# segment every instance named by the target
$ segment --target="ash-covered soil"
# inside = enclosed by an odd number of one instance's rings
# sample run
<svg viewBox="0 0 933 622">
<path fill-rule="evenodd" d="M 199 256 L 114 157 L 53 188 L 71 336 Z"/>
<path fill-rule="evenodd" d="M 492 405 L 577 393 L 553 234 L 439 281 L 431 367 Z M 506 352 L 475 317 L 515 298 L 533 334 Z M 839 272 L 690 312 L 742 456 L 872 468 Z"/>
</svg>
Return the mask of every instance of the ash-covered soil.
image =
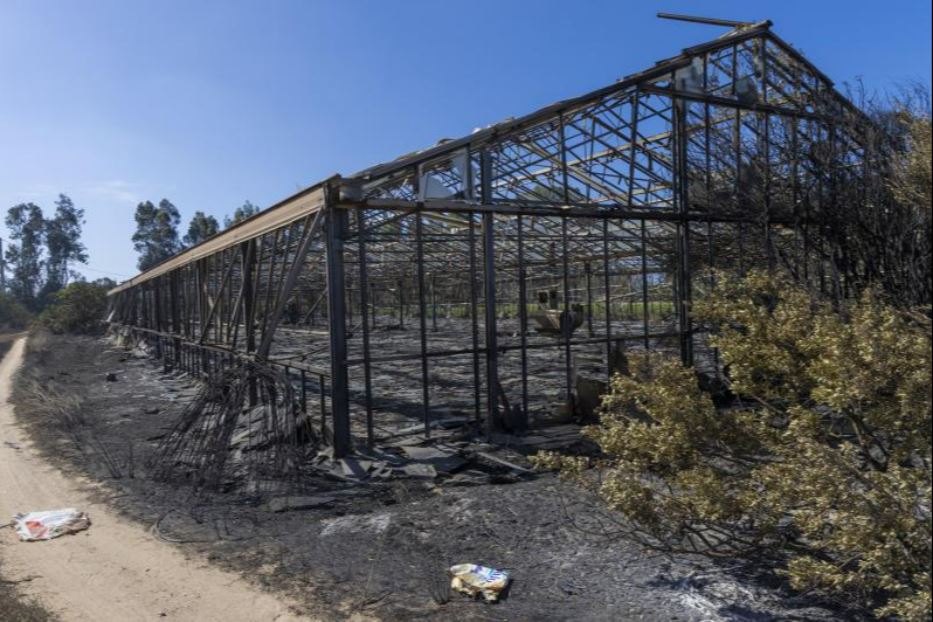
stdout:
<svg viewBox="0 0 933 622">
<path fill-rule="evenodd" d="M 431 481 L 414 479 L 348 483 L 322 477 L 308 484 L 332 500 L 321 508 L 272 512 L 265 499 L 241 493 L 205 494 L 151 480 L 147 466 L 160 440 L 198 388 L 187 376 L 164 373 L 159 363 L 119 348 L 104 339 L 39 335 L 33 335 L 14 397 L 18 416 L 49 460 L 61 468 L 96 482 L 100 498 L 165 540 L 223 566 L 237 570 L 267 589 L 284 591 L 306 605 L 308 614 L 324 619 L 447 620 L 812 620 L 851 619 L 804 597 L 791 595 L 781 583 L 758 580 L 752 564 L 727 567 L 702 559 L 660 555 L 608 536 L 585 500 L 549 474 L 527 479 L 492 477 L 475 486 L 476 478 Z M 510 571 L 514 579 L 506 599 L 495 605 L 472 600 L 447 590 L 446 567 L 468 561 Z M 75 399 L 70 416 L 57 413 L 41 400 L 63 403 Z M 15 450 L 0 443 L 0 452 Z"/>
</svg>

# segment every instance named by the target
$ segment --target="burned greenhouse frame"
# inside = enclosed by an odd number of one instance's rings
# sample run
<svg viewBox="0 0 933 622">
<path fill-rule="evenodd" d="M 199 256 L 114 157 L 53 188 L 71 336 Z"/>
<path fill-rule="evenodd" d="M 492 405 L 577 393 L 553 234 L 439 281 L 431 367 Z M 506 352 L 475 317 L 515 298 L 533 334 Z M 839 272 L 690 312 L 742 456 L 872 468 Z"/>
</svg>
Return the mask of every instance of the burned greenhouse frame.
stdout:
<svg viewBox="0 0 933 622">
<path fill-rule="evenodd" d="M 871 201 L 875 168 L 868 120 L 834 88 L 832 82 L 764 23 L 737 25 L 722 36 L 601 89 L 345 177 L 329 178 L 112 289 L 109 321 L 117 329 L 147 342 L 167 367 L 208 374 L 249 360 L 278 369 L 297 386 L 302 409 L 319 422 L 340 457 L 359 443 L 376 443 L 404 424 L 422 426 L 424 434 L 451 418 L 472 420 L 487 433 L 592 416 L 593 397 L 631 349 L 669 350 L 714 376 L 720 369 L 700 327 L 691 322 L 691 304 L 711 289 L 715 269 L 781 264 L 825 288 L 846 287 L 820 232 L 820 214 Z"/>
</svg>

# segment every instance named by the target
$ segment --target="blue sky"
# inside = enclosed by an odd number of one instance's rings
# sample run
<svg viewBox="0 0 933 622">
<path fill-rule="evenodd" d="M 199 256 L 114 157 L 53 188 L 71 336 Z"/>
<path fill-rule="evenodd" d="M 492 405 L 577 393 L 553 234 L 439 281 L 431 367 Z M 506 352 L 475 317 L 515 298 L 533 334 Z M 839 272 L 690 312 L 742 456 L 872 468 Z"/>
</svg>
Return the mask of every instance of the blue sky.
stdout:
<svg viewBox="0 0 933 622">
<path fill-rule="evenodd" d="M 838 84 L 862 78 L 870 89 L 887 89 L 911 80 L 931 84 L 931 6 L 929 0 L 740 2 L 736 1 L 549 1 L 471 0 L 467 2 L 380 1 L 194 1 L 0 0 L 0 210 L 31 200 L 50 212 L 58 192 L 66 192 L 86 211 L 85 240 L 90 256 L 86 277 L 133 275 L 136 259 L 130 240 L 136 202 L 167 197 L 181 209 L 184 227 L 196 209 L 222 217 L 247 199 L 264 207 L 333 173 L 349 173 L 471 130 L 597 88 L 679 52 L 681 48 L 719 36 L 723 29 L 655 19 L 657 10 L 752 21 L 772 18 L 777 33 L 800 49 Z"/>
</svg>

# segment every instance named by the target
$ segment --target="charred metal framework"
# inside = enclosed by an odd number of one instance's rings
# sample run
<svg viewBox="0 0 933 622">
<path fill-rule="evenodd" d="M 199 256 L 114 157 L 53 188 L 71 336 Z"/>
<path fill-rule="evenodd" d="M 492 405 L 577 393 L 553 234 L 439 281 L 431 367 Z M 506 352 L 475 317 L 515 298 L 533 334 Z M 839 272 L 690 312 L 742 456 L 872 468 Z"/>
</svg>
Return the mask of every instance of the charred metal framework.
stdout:
<svg viewBox="0 0 933 622">
<path fill-rule="evenodd" d="M 715 375 L 719 368 L 701 327 L 691 322 L 690 305 L 712 288 L 714 269 L 780 264 L 822 283 L 831 264 L 813 224 L 819 211 L 843 209 L 840 197 L 864 200 L 864 181 L 873 174 L 863 115 L 835 90 L 830 80 L 763 23 L 736 25 L 726 34 L 604 88 L 345 177 L 332 177 L 125 282 L 111 292 L 110 322 L 147 341 L 168 367 L 206 374 L 248 360 L 283 369 L 300 389 L 302 408 L 317 415 L 338 456 L 392 433 L 389 422 L 416 421 L 428 435 L 437 423 L 456 415 L 473 418 L 486 430 L 515 428 L 580 407 L 582 381 L 605 382 L 619 349 L 667 349 Z M 564 321 L 555 335 L 534 330 L 539 303 L 580 318 L 579 329 Z"/>
</svg>

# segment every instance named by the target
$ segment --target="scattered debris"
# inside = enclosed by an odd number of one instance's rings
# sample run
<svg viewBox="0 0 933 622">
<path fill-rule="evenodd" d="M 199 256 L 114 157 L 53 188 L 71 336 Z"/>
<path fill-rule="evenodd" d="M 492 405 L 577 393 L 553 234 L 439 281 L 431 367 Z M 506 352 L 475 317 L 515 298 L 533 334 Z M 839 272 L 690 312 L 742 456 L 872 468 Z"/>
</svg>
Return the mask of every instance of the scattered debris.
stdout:
<svg viewBox="0 0 933 622">
<path fill-rule="evenodd" d="M 442 429 L 447 430 L 459 427 L 467 424 L 469 420 L 465 417 L 461 416 L 452 416 L 448 417 L 437 418 L 431 421 L 428 425 L 429 429 Z M 404 427 L 396 430 L 391 434 L 383 438 L 383 440 L 424 432 L 426 426 L 422 423 Z"/>
<path fill-rule="evenodd" d="M 4 441 L 4 444 L 8 447 L 12 449 L 17 450 L 21 449 L 21 446 L 17 443 L 10 441 Z"/>
<path fill-rule="evenodd" d="M 570 447 L 584 440 L 580 435 L 580 426 L 575 424 L 566 424 L 562 425 L 551 425 L 534 429 L 524 436 L 510 436 L 499 433 L 494 433 L 489 436 L 489 441 L 496 445 L 508 447 L 525 455 L 535 453 L 542 450 L 559 449 Z"/>
<path fill-rule="evenodd" d="M 401 470 L 406 476 L 417 478 L 434 479 L 437 477 L 437 471 L 431 464 L 412 463 L 403 466 Z"/>
<path fill-rule="evenodd" d="M 293 385 L 284 374 L 267 366 L 256 363 L 245 363 L 209 377 L 161 441 L 150 467 L 156 478 L 216 490 L 252 483 L 259 493 L 266 483 L 279 491 L 284 484 L 300 484 L 302 467 L 316 451 L 316 436 L 307 418 L 303 417 Z"/>
<path fill-rule="evenodd" d="M 369 475 L 370 479 L 389 480 L 395 476 L 395 470 L 386 464 L 376 464 L 373 468 Z"/>
<path fill-rule="evenodd" d="M 443 482 L 444 485 L 449 487 L 470 486 L 477 486 L 491 483 L 489 474 L 479 470 L 469 469 L 460 472 Z"/>
<path fill-rule="evenodd" d="M 491 474 L 488 478 L 487 483 L 494 485 L 513 484 L 522 481 L 520 476 L 513 473 L 504 473 L 502 474 Z"/>
<path fill-rule="evenodd" d="M 488 602 L 497 602 L 510 583 L 510 577 L 507 572 L 483 566 L 472 564 L 460 564 L 449 567 L 448 573 L 451 577 L 450 588 L 473 597 L 480 595 Z"/>
<path fill-rule="evenodd" d="M 582 326 L 585 316 L 583 306 L 578 303 L 572 303 L 569 310 L 563 308 L 561 297 L 557 290 L 543 290 L 538 292 L 538 311 L 530 316 L 539 324 L 535 328 L 538 332 L 551 335 L 570 337 L 576 329 Z"/>
<path fill-rule="evenodd" d="M 91 525 L 90 520 L 87 514 L 79 511 L 74 508 L 66 508 L 58 510 L 23 513 L 14 515 L 15 528 L 22 541 L 28 541 L 49 540 L 68 533 L 72 533 L 86 529 Z"/>
<path fill-rule="evenodd" d="M 380 534 L 386 531 L 392 522 L 390 514 L 384 513 L 377 514 L 351 514 L 321 521 L 322 530 L 319 535 L 324 538 L 343 533 L 361 533 Z"/>
<path fill-rule="evenodd" d="M 571 579 L 564 579 L 557 582 L 557 587 L 565 594 L 569 596 L 577 595 L 581 594 L 584 590 L 582 586 Z"/>
<path fill-rule="evenodd" d="M 468 461 L 456 453 L 433 447 L 407 446 L 402 448 L 403 453 L 410 459 L 420 463 L 428 464 L 438 471 L 444 473 L 451 473 L 463 466 L 467 464 Z"/>
<path fill-rule="evenodd" d="M 344 458 L 339 461 L 342 473 L 345 477 L 360 479 L 364 479 L 367 475 L 374 462 L 367 460 L 363 460 L 352 458 Z"/>
<path fill-rule="evenodd" d="M 499 465 L 509 468 L 516 472 L 530 475 L 534 475 L 535 471 L 529 469 L 495 456 L 489 453 L 481 451 L 475 452 L 476 456 Z"/>
<path fill-rule="evenodd" d="M 336 501 L 336 497 L 319 495 L 320 496 L 293 496 L 277 497 L 270 500 L 263 506 L 270 511 L 277 513 L 289 511 L 295 511 L 311 509 L 323 507 L 330 505 Z"/>
</svg>

